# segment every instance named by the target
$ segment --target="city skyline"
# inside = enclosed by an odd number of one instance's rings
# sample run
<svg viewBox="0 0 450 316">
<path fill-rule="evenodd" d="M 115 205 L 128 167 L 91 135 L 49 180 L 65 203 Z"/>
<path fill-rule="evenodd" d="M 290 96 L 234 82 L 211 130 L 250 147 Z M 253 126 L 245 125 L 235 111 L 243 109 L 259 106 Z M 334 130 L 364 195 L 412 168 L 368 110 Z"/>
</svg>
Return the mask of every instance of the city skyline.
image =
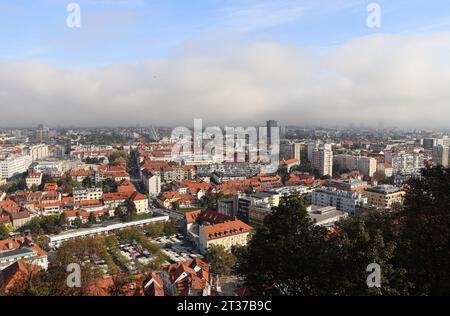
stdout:
<svg viewBox="0 0 450 316">
<path fill-rule="evenodd" d="M 81 9 L 81 28 L 68 28 L 65 23 L 68 13 L 64 4 L 57 1 L 2 3 L 0 12 L 1 71 L 0 126 L 9 126 L 20 117 L 20 126 L 34 126 L 41 122 L 47 125 L 104 126 L 133 125 L 187 125 L 197 116 L 214 125 L 231 124 L 238 125 L 260 122 L 273 118 L 287 125 L 348 125 L 415 127 L 420 128 L 447 128 L 450 111 L 448 104 L 450 97 L 447 87 L 449 82 L 450 19 L 445 14 L 446 1 L 433 1 L 433 6 L 414 1 L 377 1 L 381 9 L 381 28 L 371 28 L 366 25 L 368 1 L 338 1 L 331 5 L 322 1 L 276 1 L 231 1 L 226 3 L 198 1 L 189 6 L 175 1 L 78 1 Z"/>
</svg>

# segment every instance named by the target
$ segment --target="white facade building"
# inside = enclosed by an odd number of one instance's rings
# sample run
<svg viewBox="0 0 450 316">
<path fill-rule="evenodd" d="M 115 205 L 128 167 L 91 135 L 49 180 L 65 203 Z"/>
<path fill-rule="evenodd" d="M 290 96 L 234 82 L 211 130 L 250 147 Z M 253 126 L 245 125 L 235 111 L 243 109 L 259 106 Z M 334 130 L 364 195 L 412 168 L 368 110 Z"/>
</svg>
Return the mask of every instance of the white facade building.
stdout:
<svg viewBox="0 0 450 316">
<path fill-rule="evenodd" d="M 314 190 L 311 194 L 311 204 L 324 207 L 327 206 L 332 206 L 337 208 L 337 210 L 345 212 L 354 215 L 359 207 L 361 207 L 367 204 L 368 199 L 358 192 L 354 192 L 339 190 L 335 188 L 331 187 L 325 187 L 318 189 Z"/>
<path fill-rule="evenodd" d="M 76 202 L 85 201 L 96 200 L 100 200 L 103 196 L 103 192 L 102 188 L 90 188 L 86 189 L 79 189 L 73 190 L 73 195 L 75 203 Z"/>
<path fill-rule="evenodd" d="M 24 155 L 20 156 L 18 155 L 16 156 L 9 156 L 5 158 L 0 160 L 0 179 L 3 178 L 7 179 L 11 178 L 16 175 L 26 172 L 32 162 L 32 157 L 28 155 Z"/>
<path fill-rule="evenodd" d="M 396 153 L 391 153 L 389 152 L 385 153 L 385 163 L 392 163 L 393 173 L 395 175 L 410 175 L 418 173 L 424 166 L 424 155 L 419 153 L 407 152 L 404 151 Z"/>
<path fill-rule="evenodd" d="M 27 150 L 29 155 L 31 156 L 32 160 L 33 161 L 46 158 L 49 156 L 49 152 L 48 147 L 46 144 L 39 144 L 37 145 L 29 146 Z"/>
<path fill-rule="evenodd" d="M 333 153 L 331 149 L 331 144 L 329 147 L 326 145 L 322 148 L 317 148 L 313 150 L 312 164 L 313 168 L 318 170 L 321 177 L 327 175 L 332 176 L 333 172 Z"/>
</svg>

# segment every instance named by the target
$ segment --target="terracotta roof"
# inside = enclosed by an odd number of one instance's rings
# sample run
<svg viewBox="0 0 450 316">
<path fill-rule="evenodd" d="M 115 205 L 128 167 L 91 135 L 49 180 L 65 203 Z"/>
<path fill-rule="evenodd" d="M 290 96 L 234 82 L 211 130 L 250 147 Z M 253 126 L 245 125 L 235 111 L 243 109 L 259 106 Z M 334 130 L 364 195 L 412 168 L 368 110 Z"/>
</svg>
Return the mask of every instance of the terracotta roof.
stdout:
<svg viewBox="0 0 450 316">
<path fill-rule="evenodd" d="M 218 239 L 234 235 L 251 232 L 252 227 L 239 220 L 231 221 L 212 225 L 206 226 L 202 226 L 203 231 L 207 239 L 207 240 L 211 240 Z"/>
<path fill-rule="evenodd" d="M 135 201 L 142 200 L 148 200 L 148 197 L 147 196 L 136 191 L 137 192 L 134 192 L 131 196 L 131 200 Z"/>
<path fill-rule="evenodd" d="M 29 276 L 30 274 L 34 274 L 40 271 L 41 269 L 39 266 L 33 265 L 20 260 L 14 263 L 1 271 L 0 272 L 0 288 L 7 290 L 9 290 L 16 285 L 16 283 L 25 281 Z"/>
<path fill-rule="evenodd" d="M 46 183 L 44 186 L 44 191 L 55 191 L 58 187 L 57 183 Z"/>
<path fill-rule="evenodd" d="M 185 216 L 187 223 L 191 223 L 195 222 L 200 214 L 201 214 L 202 210 L 197 210 L 195 211 L 187 212 L 186 211 Z"/>
</svg>

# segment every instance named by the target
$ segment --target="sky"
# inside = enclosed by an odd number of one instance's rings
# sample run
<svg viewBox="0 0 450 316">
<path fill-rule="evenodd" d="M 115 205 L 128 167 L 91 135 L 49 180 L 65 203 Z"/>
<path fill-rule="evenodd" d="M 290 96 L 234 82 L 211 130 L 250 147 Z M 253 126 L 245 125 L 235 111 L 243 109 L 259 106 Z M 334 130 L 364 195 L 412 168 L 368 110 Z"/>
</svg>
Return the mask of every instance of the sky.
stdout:
<svg viewBox="0 0 450 316">
<path fill-rule="evenodd" d="M 191 125 L 194 118 L 202 118 L 205 125 L 251 125 L 274 119 L 285 125 L 338 125 L 355 124 L 429 128 L 450 128 L 450 3 L 446 0 L 393 0 L 373 1 L 351 0 L 155 0 L 0 0 L 0 126 L 73 125 L 81 126 L 170 125 Z M 77 3 L 81 10 L 81 28 L 68 28 L 66 21 L 69 14 L 65 8 L 71 1 Z M 366 9 L 369 3 L 379 4 L 381 23 L 380 28 L 370 28 L 366 21 L 370 13 Z"/>
</svg>

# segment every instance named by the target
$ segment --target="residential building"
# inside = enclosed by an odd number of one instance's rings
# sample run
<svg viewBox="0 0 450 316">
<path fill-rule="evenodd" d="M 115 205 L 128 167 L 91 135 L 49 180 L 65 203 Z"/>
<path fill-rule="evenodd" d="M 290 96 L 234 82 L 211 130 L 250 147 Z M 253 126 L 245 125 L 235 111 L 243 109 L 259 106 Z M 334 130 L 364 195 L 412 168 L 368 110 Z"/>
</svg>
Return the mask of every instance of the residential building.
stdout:
<svg viewBox="0 0 450 316">
<path fill-rule="evenodd" d="M 225 250 L 230 251 L 233 246 L 246 246 L 248 241 L 250 232 L 252 231 L 252 227 L 239 220 L 234 220 L 230 221 L 211 225 L 201 226 L 199 230 L 199 250 L 202 254 L 206 254 L 208 249 L 212 245 L 219 245 L 224 246 Z"/>
<path fill-rule="evenodd" d="M 345 154 L 340 154 L 342 155 L 337 155 L 333 157 L 333 162 L 336 167 L 340 171 L 349 171 L 358 170 L 366 176 L 372 177 L 376 173 L 377 169 L 377 160 L 371 157 L 357 156 Z"/>
<path fill-rule="evenodd" d="M 392 164 L 393 171 L 393 175 L 402 175 L 406 176 L 414 174 L 420 171 L 424 166 L 424 155 L 420 153 L 402 151 L 398 152 L 385 152 L 385 163 L 388 163 Z"/>
<path fill-rule="evenodd" d="M 149 195 L 149 196 L 154 197 L 158 196 L 161 192 L 161 178 L 159 174 L 151 172 L 150 170 L 145 169 L 142 173 L 142 178 L 144 186 Z"/>
<path fill-rule="evenodd" d="M 331 149 L 331 145 L 325 144 L 324 147 L 314 149 L 313 151 L 312 160 L 312 165 L 314 169 L 318 170 L 321 177 L 326 176 L 332 176 L 333 174 L 333 153 Z"/>
<path fill-rule="evenodd" d="M 236 209 L 237 204 L 236 201 L 237 195 L 236 197 L 220 199 L 218 202 L 218 213 L 234 218 L 237 214 L 237 207 Z"/>
<path fill-rule="evenodd" d="M 373 177 L 377 170 L 377 160 L 373 158 L 369 157 L 359 157 L 358 160 L 358 170 L 366 176 L 371 177 Z"/>
<path fill-rule="evenodd" d="M 21 206 L 15 202 L 10 200 L 1 200 L 2 193 L 0 191 L 0 222 L 6 225 L 9 225 L 15 229 L 16 229 L 26 224 L 31 218 L 31 213 L 25 208 Z"/>
<path fill-rule="evenodd" d="M 348 191 L 362 191 L 369 187 L 367 181 L 356 180 L 352 179 L 348 179 L 344 180 L 330 180 L 327 185 L 335 188 L 339 190 Z"/>
<path fill-rule="evenodd" d="M 367 204 L 368 199 L 364 197 L 362 193 L 349 191 L 339 190 L 333 187 L 322 187 L 324 188 L 315 189 L 311 194 L 311 204 L 323 207 L 328 206 L 332 206 L 337 208 L 337 210 L 342 211 L 348 213 L 352 215 L 356 214 L 357 210 Z"/>
<path fill-rule="evenodd" d="M 340 155 L 335 155 L 333 158 L 333 163 L 339 171 L 350 171 L 357 170 L 358 168 L 358 157 L 353 155 L 343 154 L 338 154 Z"/>
<path fill-rule="evenodd" d="M 300 161 L 301 159 L 301 149 L 303 144 L 301 143 L 292 142 L 288 141 L 290 142 L 284 142 L 280 144 L 280 158 L 281 160 L 285 160 L 296 159 Z"/>
<path fill-rule="evenodd" d="M 85 201 L 94 200 L 98 200 L 102 199 L 103 195 L 103 189 L 101 188 L 90 188 L 84 189 L 86 188 L 80 188 L 82 189 L 77 189 L 73 190 L 73 197 L 75 202 Z"/>
<path fill-rule="evenodd" d="M 246 246 L 252 228 L 248 225 L 241 221 L 214 211 L 196 210 L 198 211 L 188 212 L 185 213 L 185 229 L 188 237 L 196 246 L 200 253 L 206 254 L 207 250 L 210 245 L 222 245 L 226 250 L 230 250 L 232 246 L 237 245 Z"/>
<path fill-rule="evenodd" d="M 209 276 L 209 265 L 206 261 L 196 258 L 196 259 L 179 263 L 177 263 L 165 266 L 160 273 L 150 273 L 149 279 L 144 286 L 144 292 L 146 296 L 211 296 L 211 288 Z"/>
<path fill-rule="evenodd" d="M 41 185 L 42 181 L 43 175 L 42 173 L 30 173 L 26 178 L 26 184 L 28 188 L 31 188 L 33 185 L 37 187 Z"/>
<path fill-rule="evenodd" d="M 131 195 L 130 200 L 134 203 L 136 208 L 137 214 L 148 213 L 149 211 L 148 198 L 147 196 L 136 191 Z"/>
<path fill-rule="evenodd" d="M 27 171 L 32 162 L 31 156 L 27 155 L 9 155 L 5 158 L 0 158 L 0 178 L 9 179 L 16 175 L 24 173 Z"/>
<path fill-rule="evenodd" d="M 364 194 L 367 198 L 367 202 L 368 206 L 372 206 L 382 210 L 387 209 L 392 209 L 393 204 L 397 203 L 402 204 L 405 195 L 405 191 L 400 188 L 390 185 L 378 185 L 380 186 L 373 187 L 365 190 Z"/>
<path fill-rule="evenodd" d="M 285 160 L 281 161 L 280 164 L 282 166 L 286 166 L 287 170 L 287 172 L 290 172 L 292 168 L 293 168 L 300 165 L 300 160 L 295 158 L 291 158 L 293 159 Z"/>
<path fill-rule="evenodd" d="M 33 145 L 26 148 L 25 147 L 25 152 L 32 157 L 32 161 L 34 161 L 46 158 L 49 156 L 49 152 L 48 147 L 46 144 L 36 144 L 38 145 Z"/>
<path fill-rule="evenodd" d="M 444 167 L 448 167 L 449 157 L 449 146 L 438 145 L 434 147 L 433 148 L 432 157 L 433 161 L 436 165 L 440 165 Z"/>
<path fill-rule="evenodd" d="M 30 240 L 22 238 L 14 238 L 0 241 L 0 271 L 7 268 L 18 261 L 24 261 L 30 264 L 36 265 L 45 270 L 47 270 L 48 266 L 48 260 L 47 253 L 40 248 L 40 247 L 36 245 Z"/>
</svg>

